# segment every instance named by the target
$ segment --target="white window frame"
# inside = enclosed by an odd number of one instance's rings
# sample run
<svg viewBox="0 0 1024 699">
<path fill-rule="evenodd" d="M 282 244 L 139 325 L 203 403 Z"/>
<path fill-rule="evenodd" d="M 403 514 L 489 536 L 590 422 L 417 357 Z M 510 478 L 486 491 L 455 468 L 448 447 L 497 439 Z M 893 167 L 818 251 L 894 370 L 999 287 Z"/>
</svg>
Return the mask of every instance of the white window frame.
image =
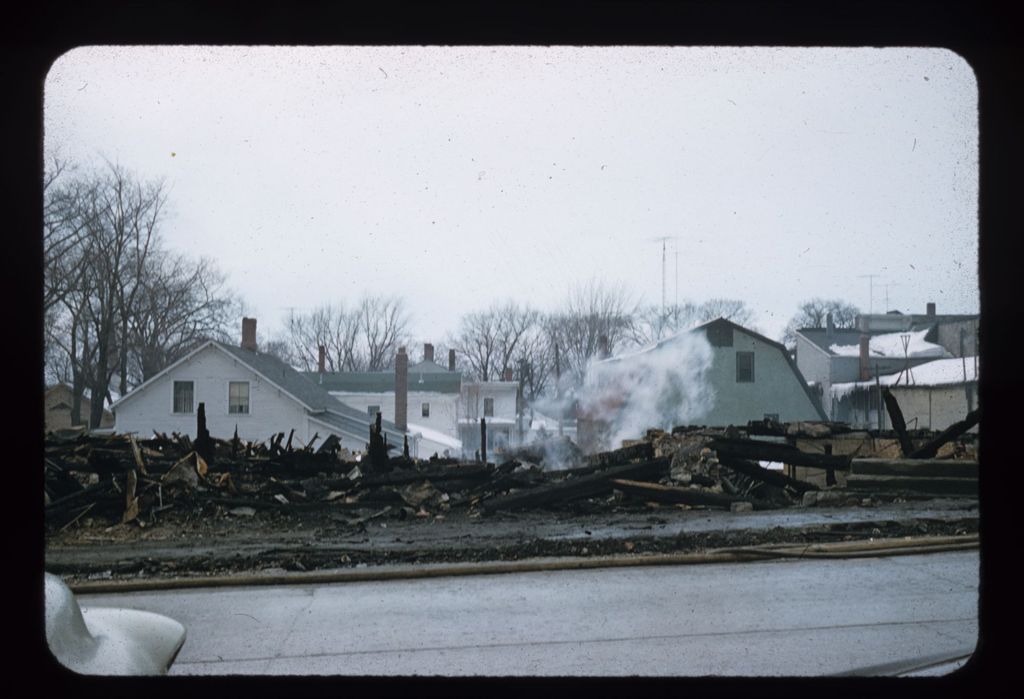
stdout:
<svg viewBox="0 0 1024 699">
<path fill-rule="evenodd" d="M 233 416 L 246 416 L 252 414 L 252 405 L 251 382 L 247 380 L 231 381 L 227 381 L 227 414 Z M 243 412 L 232 412 L 232 402 L 231 389 L 232 385 L 240 385 L 243 384 L 246 386 L 246 410 Z"/>
<path fill-rule="evenodd" d="M 196 382 L 191 379 L 175 379 L 171 381 L 171 405 L 171 415 L 194 415 L 196 410 L 197 401 L 196 390 Z M 182 411 L 176 410 L 176 386 L 179 384 L 191 384 L 191 403 L 190 410 L 186 411 Z"/>
</svg>

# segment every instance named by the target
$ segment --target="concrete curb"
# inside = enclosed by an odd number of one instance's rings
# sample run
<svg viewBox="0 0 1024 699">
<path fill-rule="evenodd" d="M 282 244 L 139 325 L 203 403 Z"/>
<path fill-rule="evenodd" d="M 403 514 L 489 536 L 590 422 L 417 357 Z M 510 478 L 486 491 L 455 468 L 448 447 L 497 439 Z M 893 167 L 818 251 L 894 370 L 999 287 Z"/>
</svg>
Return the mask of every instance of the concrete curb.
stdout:
<svg viewBox="0 0 1024 699">
<path fill-rule="evenodd" d="M 431 564 L 353 568 L 262 575 L 248 574 L 144 580 L 96 581 L 68 583 L 75 594 L 98 594 L 198 588 L 267 585 L 329 584 L 356 582 L 400 580 L 456 576 L 662 565 L 683 565 L 761 561 L 773 558 L 844 558 L 905 555 L 976 549 L 979 544 L 978 534 L 937 537 L 914 537 L 801 545 L 779 544 L 731 549 L 718 549 L 700 553 L 617 555 L 585 557 L 540 558 L 479 563 Z"/>
</svg>

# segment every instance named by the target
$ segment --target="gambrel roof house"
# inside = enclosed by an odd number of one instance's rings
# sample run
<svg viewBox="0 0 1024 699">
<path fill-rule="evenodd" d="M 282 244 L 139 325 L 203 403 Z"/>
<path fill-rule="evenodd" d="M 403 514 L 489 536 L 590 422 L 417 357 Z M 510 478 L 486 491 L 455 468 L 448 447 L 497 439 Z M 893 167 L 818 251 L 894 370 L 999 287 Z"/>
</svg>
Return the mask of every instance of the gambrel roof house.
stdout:
<svg viewBox="0 0 1024 699">
<path fill-rule="evenodd" d="M 280 432 L 287 434 L 295 430 L 294 439 L 304 444 L 317 435 L 323 440 L 333 433 L 342 439 L 342 446 L 354 451 L 364 451 L 369 435 L 370 417 L 338 401 L 323 388 L 276 357 L 258 351 L 255 342 L 255 319 L 243 319 L 243 345 L 235 346 L 216 341 L 207 342 L 145 382 L 113 404 L 115 432 L 148 435 L 154 432 L 195 434 L 197 406 L 204 402 L 207 427 L 213 437 L 230 439 L 236 431 L 241 439 L 263 441 Z M 382 428 L 390 445 L 401 448 L 405 432 L 389 421 L 383 420 Z M 410 454 L 417 446 L 410 438 Z"/>
<path fill-rule="evenodd" d="M 666 429 L 682 424 L 715 426 L 744 425 L 753 420 L 774 419 L 781 422 L 826 420 L 817 402 L 784 345 L 726 319 L 719 318 L 669 337 L 648 348 L 595 363 L 588 372 L 588 377 L 597 376 L 596 385 L 581 397 L 578 430 L 580 447 L 586 451 L 620 446 L 608 438 L 609 428 L 623 438 L 639 438 L 641 431 L 650 428 Z M 629 425 L 629 436 L 615 426 Z M 640 418 L 630 421 L 628 414 L 638 412 Z"/>
</svg>

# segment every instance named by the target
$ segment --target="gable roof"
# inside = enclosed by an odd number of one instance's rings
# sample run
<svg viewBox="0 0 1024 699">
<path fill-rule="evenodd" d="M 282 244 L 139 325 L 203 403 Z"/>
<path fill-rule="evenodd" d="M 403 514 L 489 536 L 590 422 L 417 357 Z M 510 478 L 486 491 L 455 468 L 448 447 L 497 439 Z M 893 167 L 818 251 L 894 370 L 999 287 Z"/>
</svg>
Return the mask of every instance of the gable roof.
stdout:
<svg viewBox="0 0 1024 699">
<path fill-rule="evenodd" d="M 111 407 L 117 406 L 143 391 L 154 382 L 200 353 L 211 349 L 223 352 L 266 380 L 296 401 L 313 414 L 321 415 L 329 411 L 339 420 L 369 424 L 365 414 L 346 405 L 329 394 L 325 389 L 273 355 L 251 350 L 217 341 L 210 340 L 170 365 L 114 403 Z M 382 429 L 401 434 L 396 425 L 390 421 L 382 420 Z"/>
</svg>

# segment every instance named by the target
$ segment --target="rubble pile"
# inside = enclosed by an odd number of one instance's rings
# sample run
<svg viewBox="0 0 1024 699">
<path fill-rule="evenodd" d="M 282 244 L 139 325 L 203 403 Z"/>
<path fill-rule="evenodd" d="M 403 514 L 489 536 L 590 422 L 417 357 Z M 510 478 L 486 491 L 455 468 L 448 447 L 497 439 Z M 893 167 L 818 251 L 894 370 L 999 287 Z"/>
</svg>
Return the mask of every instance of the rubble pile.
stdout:
<svg viewBox="0 0 1024 699">
<path fill-rule="evenodd" d="M 378 425 L 371 425 L 366 454 L 352 455 L 331 435 L 316 448 L 317 436 L 303 446 L 281 432 L 263 443 L 212 438 L 200 428 L 194 442 L 188 435 L 155 433 L 149 440 L 127 435 L 48 434 L 44 458 L 45 516 L 50 530 L 64 530 L 86 517 L 112 524 L 134 522 L 140 527 L 183 512 L 245 517 L 262 510 L 320 510 L 338 522 L 358 526 L 381 516 L 441 519 L 454 508 L 473 516 L 536 508 L 591 512 L 663 507 L 726 509 L 736 512 L 822 504 L 863 504 L 873 497 L 927 497 L 978 494 L 974 435 L 949 430 L 939 435 L 898 435 L 888 440 L 830 423 L 750 423 L 744 428 L 677 427 L 671 431 L 654 430 L 616 450 L 584 456 L 568 439 L 532 445 L 500 454 L 497 463 L 440 458 L 414 459 L 384 441 Z M 902 458 L 878 458 L 894 442 L 902 444 Z M 794 477 L 801 470 L 825 478 Z"/>
</svg>

